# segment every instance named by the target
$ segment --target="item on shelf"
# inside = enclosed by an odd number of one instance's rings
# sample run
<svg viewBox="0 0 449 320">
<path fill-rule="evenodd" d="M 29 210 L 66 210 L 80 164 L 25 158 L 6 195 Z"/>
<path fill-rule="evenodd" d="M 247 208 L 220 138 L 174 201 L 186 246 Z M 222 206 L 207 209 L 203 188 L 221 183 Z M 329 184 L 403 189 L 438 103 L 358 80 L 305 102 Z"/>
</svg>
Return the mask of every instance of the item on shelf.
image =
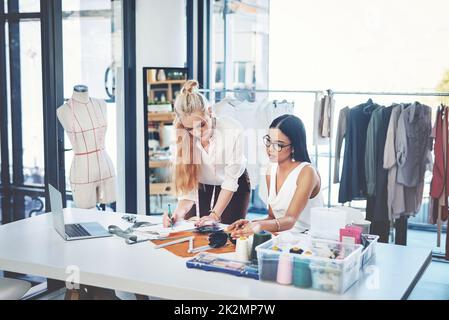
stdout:
<svg viewBox="0 0 449 320">
<path fill-rule="evenodd" d="M 253 236 L 253 241 L 252 245 L 250 258 L 253 263 L 256 263 L 257 261 L 258 255 L 257 257 L 256 247 L 261 244 L 268 241 L 272 238 L 272 234 L 268 232 L 264 231 L 260 231 L 262 232 L 256 233 Z"/>
<path fill-rule="evenodd" d="M 159 142 L 160 141 L 151 139 L 149 140 L 148 141 L 148 147 L 150 151 L 156 151 L 159 146 Z"/>
<path fill-rule="evenodd" d="M 302 288 L 310 288 L 337 293 L 343 293 L 353 284 L 359 279 L 361 262 L 362 262 L 362 246 L 321 239 L 317 239 L 310 237 L 307 239 L 302 236 L 287 238 L 282 234 L 256 247 L 258 258 L 260 280 L 278 282 L 278 274 L 280 271 L 282 276 L 279 282 L 289 283 L 289 276 L 282 273 L 287 271 L 286 260 L 288 256 L 294 264 L 291 268 L 292 285 Z M 305 252 L 301 254 L 289 252 L 294 248 L 293 252 L 300 247 L 304 248 Z M 276 247 L 283 251 L 273 251 Z"/>
<path fill-rule="evenodd" d="M 208 271 L 212 271 L 225 273 L 237 276 L 245 277 L 255 279 L 259 279 L 259 274 L 258 270 L 257 265 L 253 265 L 248 262 L 241 262 L 223 258 L 212 254 L 206 253 L 201 253 L 185 263 L 188 268 L 194 268 L 203 270 Z"/>
<path fill-rule="evenodd" d="M 167 113 L 172 112 L 172 104 L 164 101 L 164 102 L 155 103 L 154 101 L 150 102 L 149 102 L 147 106 L 147 112 L 154 113 Z"/>
<path fill-rule="evenodd" d="M 277 281 L 279 284 L 288 285 L 292 284 L 292 276 L 293 266 L 292 257 L 288 254 L 284 254 L 280 256 L 278 266 L 277 277 Z"/>
<path fill-rule="evenodd" d="M 150 82 L 156 82 L 156 76 L 157 70 L 155 69 L 151 69 L 147 72 L 149 72 L 149 78 Z"/>
<path fill-rule="evenodd" d="M 164 70 L 162 69 L 160 69 L 157 74 L 157 80 L 163 82 L 161 81 L 166 81 L 166 75 Z"/>
</svg>

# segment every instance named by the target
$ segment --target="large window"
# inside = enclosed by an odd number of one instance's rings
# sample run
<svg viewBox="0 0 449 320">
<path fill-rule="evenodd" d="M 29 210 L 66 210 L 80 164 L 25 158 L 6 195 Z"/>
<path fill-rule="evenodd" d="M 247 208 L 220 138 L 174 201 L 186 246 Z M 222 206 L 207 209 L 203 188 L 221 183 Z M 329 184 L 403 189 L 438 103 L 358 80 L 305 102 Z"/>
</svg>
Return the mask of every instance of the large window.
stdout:
<svg viewBox="0 0 449 320">
<path fill-rule="evenodd" d="M 339 184 L 332 184 L 335 139 L 328 144 L 318 146 L 312 145 L 315 93 L 329 89 L 341 92 L 335 95 L 336 107 L 334 114 L 334 136 L 339 112 L 342 108 L 355 106 L 371 98 L 379 104 L 387 106 L 400 102 L 408 103 L 418 101 L 430 106 L 434 111 L 440 103 L 448 103 L 449 99 L 427 93 L 449 92 L 449 44 L 443 40 L 449 36 L 449 23 L 445 16 L 449 9 L 449 3 L 444 0 L 419 1 L 413 2 L 405 0 L 393 1 L 381 0 L 368 3 L 353 0 L 331 1 L 326 0 L 310 1 L 301 0 L 249 1 L 215 0 L 213 4 L 210 31 L 212 35 L 210 46 L 210 69 L 211 88 L 218 90 L 253 89 L 270 89 L 269 99 L 294 102 L 294 111 L 305 123 L 308 140 L 308 147 L 312 162 L 316 163 L 322 179 L 322 190 L 326 204 L 338 205 Z M 428 172 L 421 211 L 413 218 L 409 219 L 409 244 L 416 245 L 434 246 L 436 237 L 434 232 L 426 232 L 427 236 L 415 237 L 415 229 L 435 231 L 435 227 L 427 223 L 429 184 L 432 176 Z M 268 96 L 242 91 L 235 94 L 236 98 L 259 101 Z M 367 201 L 352 201 L 351 206 L 365 208 Z M 215 91 L 216 101 L 226 94 Z M 435 248 L 435 252 L 442 252 L 445 248 Z M 405 95 L 400 93 L 416 93 L 416 95 Z M 290 91 L 308 91 L 301 93 L 294 93 Z M 446 240 L 443 233 L 442 244 Z"/>
<path fill-rule="evenodd" d="M 426 2 L 401 0 L 392 2 L 384 0 L 367 3 L 355 0 L 329 1 L 324 0 L 312 1 L 299 1 L 277 0 L 270 2 L 270 45 L 269 88 L 273 90 L 324 90 L 328 89 L 353 93 L 335 95 L 336 105 L 334 123 L 337 123 L 339 110 L 347 106 L 352 107 L 371 98 L 377 103 L 388 106 L 396 102 L 410 102 L 419 101 L 432 107 L 434 111 L 441 102 L 447 102 L 447 98 L 432 96 L 380 95 L 354 94 L 358 92 L 413 93 L 448 92 L 447 82 L 449 70 L 449 44 L 442 40 L 449 36 L 449 23 L 444 14 L 449 10 L 449 2 L 442 0 L 434 0 Z M 338 204 L 338 184 L 328 183 L 333 173 L 333 166 L 329 168 L 329 161 L 333 156 L 333 142 L 330 150 L 328 144 L 315 148 L 312 144 L 314 94 L 270 94 L 271 99 L 286 99 L 295 101 L 295 112 L 304 120 L 308 136 L 309 151 L 318 156 L 318 168 L 322 177 L 326 200 L 332 205 Z M 408 220 L 410 226 L 408 243 L 414 245 L 434 246 L 436 237 L 433 232 L 421 237 L 415 237 L 416 228 L 431 230 L 434 227 L 427 224 L 429 186 L 427 183 L 424 193 L 423 205 L 417 216 Z M 353 206 L 364 207 L 366 202 L 352 201 Z M 430 182 L 430 172 L 425 181 Z M 438 253 L 444 248 L 434 248 Z M 330 198 L 327 197 L 331 187 Z"/>
<path fill-rule="evenodd" d="M 45 168 L 44 163 L 42 77 L 42 64 L 40 6 L 40 1 L 9 0 L 1 2 L 3 13 L 2 26 L 4 43 L 2 55 L 5 58 L 0 61 L 3 65 L 2 86 L 6 93 L 2 98 L 3 113 L 2 125 L 8 127 L 1 132 L 6 136 L 1 139 L 2 151 L 5 155 L 2 159 L 3 165 L 1 170 L 8 170 L 8 174 L 2 174 L 2 215 L 7 221 L 24 218 L 44 208 L 43 192 Z M 23 13 L 27 13 L 26 17 Z"/>
<path fill-rule="evenodd" d="M 64 72 L 64 95 L 66 99 L 71 97 L 75 85 L 82 84 L 87 86 L 91 97 L 105 100 L 108 106 L 107 115 L 108 126 L 106 140 L 106 149 L 113 162 L 115 168 L 117 168 L 116 118 L 117 114 L 118 100 L 116 96 L 117 86 L 123 83 L 119 78 L 122 71 L 122 53 L 123 49 L 122 40 L 122 1 L 100 0 L 62 0 L 63 20 L 63 50 Z M 73 151 L 67 151 L 65 160 L 66 172 L 70 172 L 73 155 Z M 70 142 L 66 135 L 65 141 L 66 150 L 70 150 Z M 71 188 L 67 173 L 67 191 Z"/>
<path fill-rule="evenodd" d="M 69 175 L 71 159 L 70 143 L 65 139 L 66 158 L 64 162 L 51 154 L 62 147 L 57 142 L 58 135 L 52 129 L 57 128 L 56 108 L 62 103 L 62 94 L 69 99 L 74 86 L 78 84 L 88 85 L 91 97 L 103 99 L 108 103 L 108 129 L 106 139 L 106 148 L 117 168 L 116 120 L 117 110 L 121 105 L 124 80 L 122 58 L 123 47 L 122 24 L 122 0 L 68 0 L 43 2 L 39 0 L 0 0 L 1 45 L 0 50 L 0 89 L 0 118 L 1 122 L 0 139 L 0 156 L 1 172 L 0 193 L 2 224 L 45 212 L 45 180 L 60 181 L 59 176 Z M 56 41 L 52 43 L 41 34 L 50 34 Z M 65 163 L 66 174 L 60 164 Z M 45 4 L 45 8 L 41 8 L 41 4 Z"/>
<path fill-rule="evenodd" d="M 268 34 L 269 0 L 249 0 L 245 1 L 223 0 L 213 1 L 213 15 L 211 21 L 212 42 L 211 47 L 211 80 L 213 89 L 266 89 L 268 85 Z M 254 100 L 256 95 L 250 95 L 249 99 Z"/>
</svg>

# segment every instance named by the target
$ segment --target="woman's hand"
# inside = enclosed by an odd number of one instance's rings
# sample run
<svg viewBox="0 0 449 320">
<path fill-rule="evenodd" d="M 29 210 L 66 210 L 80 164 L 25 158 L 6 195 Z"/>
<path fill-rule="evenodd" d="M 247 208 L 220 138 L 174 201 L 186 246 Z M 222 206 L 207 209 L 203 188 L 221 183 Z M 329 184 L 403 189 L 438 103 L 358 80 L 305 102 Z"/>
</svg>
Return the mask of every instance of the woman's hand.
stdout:
<svg viewBox="0 0 449 320">
<path fill-rule="evenodd" d="M 255 222 L 247 222 L 242 228 L 234 230 L 235 231 L 231 232 L 231 236 L 234 240 L 235 239 L 242 237 L 248 237 L 260 231 L 261 229 L 259 223 Z"/>
<path fill-rule="evenodd" d="M 219 220 L 216 215 L 212 214 L 210 215 L 204 216 L 199 219 L 195 224 L 196 227 L 200 227 L 205 226 L 214 225 L 219 223 Z"/>
<path fill-rule="evenodd" d="M 241 229 L 251 221 L 245 219 L 241 219 L 236 221 L 230 225 L 225 229 L 226 232 L 231 233 L 239 229 Z"/>
<path fill-rule="evenodd" d="M 175 224 L 176 221 L 180 219 L 175 215 L 173 214 L 171 218 L 169 217 L 167 212 L 164 212 L 162 220 L 163 220 L 163 226 L 166 228 L 170 227 Z"/>
<path fill-rule="evenodd" d="M 163 226 L 166 228 L 170 227 L 176 223 L 178 221 L 183 219 L 184 215 L 178 208 L 173 212 L 172 217 L 171 219 L 170 219 L 167 212 L 164 212 L 163 217 Z"/>
</svg>

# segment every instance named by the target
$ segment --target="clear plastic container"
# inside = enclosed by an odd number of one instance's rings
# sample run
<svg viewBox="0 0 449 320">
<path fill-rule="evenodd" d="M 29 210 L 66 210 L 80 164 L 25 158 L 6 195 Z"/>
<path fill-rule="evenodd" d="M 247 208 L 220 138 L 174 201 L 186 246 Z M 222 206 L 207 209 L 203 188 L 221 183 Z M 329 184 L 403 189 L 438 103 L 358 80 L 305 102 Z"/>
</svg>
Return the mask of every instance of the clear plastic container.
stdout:
<svg viewBox="0 0 449 320">
<path fill-rule="evenodd" d="M 300 235 L 296 236 L 282 234 L 256 247 L 258 259 L 259 275 L 259 280 L 275 282 L 281 278 L 288 278 L 284 273 L 280 278 L 278 272 L 292 272 L 291 277 L 292 281 L 290 285 L 301 288 L 309 288 L 336 293 L 343 293 L 359 279 L 362 259 L 361 260 L 362 245 L 339 243 L 341 242 L 313 238 L 309 236 Z M 288 255 L 292 262 L 292 268 L 278 268 L 281 254 L 284 260 Z M 293 248 L 302 249 L 302 254 L 294 253 L 289 252 Z"/>
<path fill-rule="evenodd" d="M 363 249 L 362 253 L 362 257 L 361 268 L 363 269 L 372 257 L 375 256 L 376 248 L 378 242 L 379 236 L 377 235 L 363 235 L 367 237 L 368 237 L 369 241 L 370 241 L 369 245 L 365 248 Z"/>
</svg>

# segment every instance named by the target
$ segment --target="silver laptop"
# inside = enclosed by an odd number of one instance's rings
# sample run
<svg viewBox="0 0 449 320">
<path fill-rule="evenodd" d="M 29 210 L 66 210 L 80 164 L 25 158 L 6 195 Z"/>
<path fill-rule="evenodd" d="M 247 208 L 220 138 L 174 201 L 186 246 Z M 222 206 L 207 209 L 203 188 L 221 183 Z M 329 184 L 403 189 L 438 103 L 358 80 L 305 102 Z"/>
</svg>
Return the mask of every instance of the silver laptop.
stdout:
<svg viewBox="0 0 449 320">
<path fill-rule="evenodd" d="M 54 228 L 66 241 L 106 237 L 113 236 L 102 226 L 96 222 L 89 222 L 73 224 L 65 224 L 62 203 L 62 197 L 60 192 L 55 188 L 49 184 L 49 188 L 50 202 L 52 212 Z"/>
</svg>

